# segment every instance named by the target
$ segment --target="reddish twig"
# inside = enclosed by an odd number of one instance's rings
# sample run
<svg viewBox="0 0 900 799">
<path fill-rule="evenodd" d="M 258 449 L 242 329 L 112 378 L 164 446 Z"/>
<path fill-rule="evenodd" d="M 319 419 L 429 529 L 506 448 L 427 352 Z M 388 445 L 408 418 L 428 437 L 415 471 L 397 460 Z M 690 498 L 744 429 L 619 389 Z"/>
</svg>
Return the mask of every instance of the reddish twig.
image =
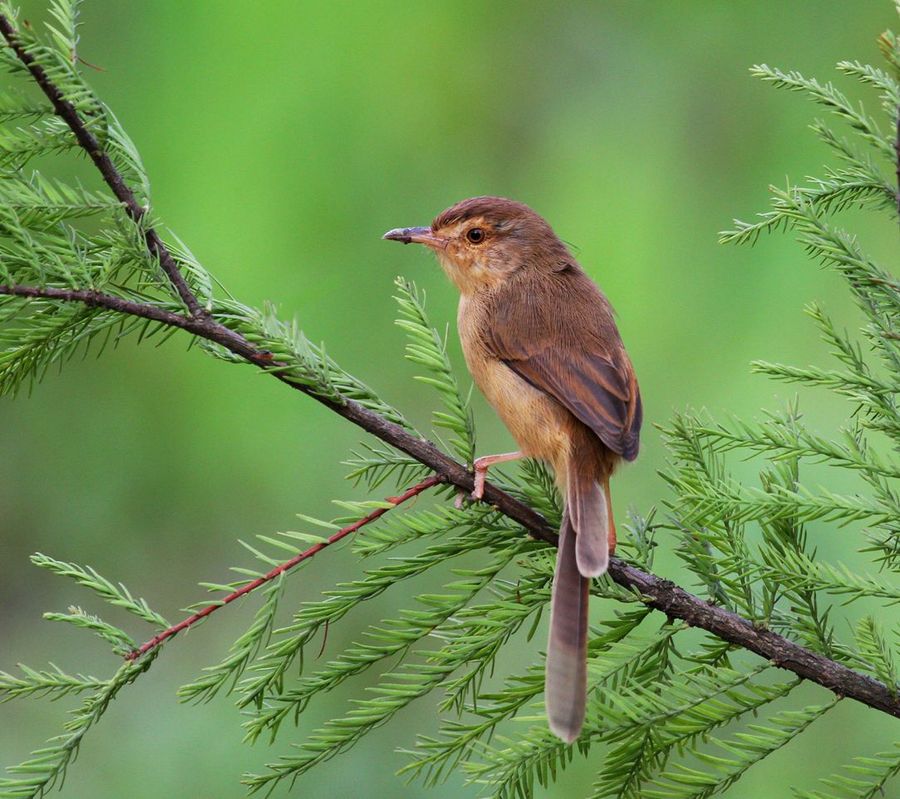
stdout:
<svg viewBox="0 0 900 799">
<path fill-rule="evenodd" d="M 443 481 L 439 476 L 432 475 L 410 488 L 401 495 L 387 498 L 392 507 L 379 507 L 366 516 L 347 526 L 342 528 L 325 540 L 312 546 L 271 570 L 271 571 L 236 590 L 219 602 L 211 604 L 158 634 L 127 655 L 126 659 L 133 661 L 158 647 L 163 642 L 204 619 L 218 609 L 248 594 L 321 551 L 377 519 L 392 509 Z"/>
</svg>

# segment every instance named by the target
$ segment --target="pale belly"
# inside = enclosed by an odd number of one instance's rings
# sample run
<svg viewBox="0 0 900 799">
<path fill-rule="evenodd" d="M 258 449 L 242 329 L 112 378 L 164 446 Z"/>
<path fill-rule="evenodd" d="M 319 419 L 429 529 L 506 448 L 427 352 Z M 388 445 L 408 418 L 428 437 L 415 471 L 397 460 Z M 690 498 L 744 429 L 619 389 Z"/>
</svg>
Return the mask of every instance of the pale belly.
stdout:
<svg viewBox="0 0 900 799">
<path fill-rule="evenodd" d="M 569 453 L 571 414 L 547 394 L 534 388 L 503 363 L 496 360 L 481 360 L 476 367 L 470 366 L 476 384 L 496 411 L 517 442 L 521 451 L 527 456 L 545 459 L 558 470 L 563 469 Z"/>
<path fill-rule="evenodd" d="M 478 388 L 496 411 L 525 455 L 546 460 L 553 466 L 560 481 L 564 479 L 571 441 L 572 427 L 575 422 L 573 415 L 546 393 L 537 389 L 518 375 L 508 366 L 488 353 L 478 338 L 472 319 L 466 312 L 464 301 L 460 306 L 458 325 L 464 355 L 470 372 Z"/>
</svg>

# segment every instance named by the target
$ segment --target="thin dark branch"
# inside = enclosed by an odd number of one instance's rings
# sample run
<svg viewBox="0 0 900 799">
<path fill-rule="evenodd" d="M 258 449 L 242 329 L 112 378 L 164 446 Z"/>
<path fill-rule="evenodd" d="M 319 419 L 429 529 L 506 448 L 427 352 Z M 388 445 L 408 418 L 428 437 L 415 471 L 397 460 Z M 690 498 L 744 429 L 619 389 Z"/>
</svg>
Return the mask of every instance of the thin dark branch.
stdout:
<svg viewBox="0 0 900 799">
<path fill-rule="evenodd" d="M 803 647 L 718 606 L 711 605 L 668 581 L 634 567 L 614 557 L 610 563 L 609 574 L 616 583 L 643 596 L 647 604 L 673 618 L 678 618 L 756 653 L 777 665 L 833 691 L 900 718 L 900 700 L 883 684 Z M 15 287 L 0 286 L 0 293 L 14 293 L 98 305 L 152 319 L 184 329 L 215 342 L 259 365 L 271 368 L 273 364 L 265 352 L 257 349 L 240 336 L 212 319 L 190 319 L 156 308 L 93 292 Z M 446 481 L 470 492 L 473 488 L 473 476 L 465 467 L 443 453 L 427 440 L 420 438 L 353 401 L 338 403 L 310 394 L 338 414 L 432 468 L 436 475 L 424 483 L 426 488 L 440 481 Z M 486 483 L 485 500 L 519 523 L 533 536 L 555 545 L 557 536 L 540 514 L 494 486 Z M 187 619 L 171 631 L 144 645 L 139 652 L 146 651 L 198 619 Z M 292 382 L 278 370 L 273 375 L 293 388 L 309 393 L 304 387 Z M 249 593 L 266 580 L 243 587 L 233 598 Z M 273 577 L 294 563 L 289 561 L 273 571 Z M 217 605 L 200 611 L 199 617 L 210 614 Z M 413 495 L 420 484 L 404 494 L 403 499 Z"/>
<path fill-rule="evenodd" d="M 122 204 L 127 214 L 143 232 L 148 251 L 155 257 L 192 316 L 203 316 L 205 312 L 180 271 L 172 255 L 154 228 L 143 224 L 147 209 L 139 204 L 132 190 L 72 104 L 66 100 L 62 92 L 48 77 L 44 69 L 24 47 L 12 22 L 6 15 L 0 14 L 0 31 L 11 49 L 28 70 L 40 88 L 50 101 L 56 114 L 64 120 L 72 131 L 78 142 L 95 164 L 112 192 Z"/>
<path fill-rule="evenodd" d="M 620 585 L 642 596 L 647 605 L 756 653 L 775 664 L 841 695 L 900 718 L 900 698 L 886 685 L 816 653 L 728 611 L 710 604 L 670 582 L 612 557 L 609 568 L 610 577 Z M 149 306 L 93 292 L 19 286 L 5 287 L 8 293 L 102 306 L 169 324 L 216 343 L 260 367 L 293 388 L 307 394 L 371 434 L 427 465 L 439 479 L 471 492 L 474 486 L 472 473 L 432 444 L 351 400 L 336 401 L 316 395 L 308 388 L 294 382 L 270 355 L 198 309 L 173 259 L 155 233 L 146 236 L 149 251 L 169 263 L 173 285 L 188 291 L 182 299 L 194 315 L 190 318 Z M 85 148 L 115 194 L 124 201 L 132 219 L 140 226 L 143 212 L 123 178 L 89 132 L 74 109 L 25 50 L 16 44 L 16 31 L 5 16 L 0 13 L 0 30 Z M 485 487 L 484 500 L 521 525 L 530 535 L 555 545 L 558 537 L 543 517 L 534 510 L 489 483 Z"/>
<path fill-rule="evenodd" d="M 402 495 L 386 498 L 392 507 L 378 508 L 359 520 L 342 528 L 322 542 L 317 543 L 274 568 L 266 574 L 248 583 L 224 597 L 221 601 L 211 604 L 158 634 L 127 655 L 127 660 L 134 660 L 157 648 L 163 642 L 199 622 L 220 608 L 248 594 L 293 568 L 302 562 L 311 558 L 317 553 L 379 518 L 390 510 L 440 483 L 441 479 L 435 476 L 430 476 L 407 490 Z"/>
<path fill-rule="evenodd" d="M 273 361 L 270 353 L 253 345 L 242 336 L 209 316 L 191 318 L 147 304 L 135 302 L 92 290 L 74 290 L 49 287 L 0 285 L 0 294 L 4 294 L 79 303 L 94 307 L 102 307 L 171 325 L 218 344 L 235 354 L 264 369 L 285 384 L 312 397 L 339 415 L 431 468 L 440 478 L 469 492 L 474 488 L 473 475 L 461 464 L 438 449 L 429 441 L 413 434 L 352 400 L 335 401 L 315 394 L 311 389 L 292 380 L 285 364 Z M 555 545 L 558 538 L 539 514 L 487 482 L 483 498 L 508 516 L 520 522 L 536 537 Z"/>
<path fill-rule="evenodd" d="M 169 326 L 190 330 L 194 322 L 189 318 L 153 305 L 136 302 L 90 289 L 81 289 L 77 290 L 23 285 L 0 285 L 0 294 L 32 298 L 39 298 L 67 302 L 76 302 L 92 307 L 104 308 L 124 314 L 140 317 L 163 323 Z"/>
<path fill-rule="evenodd" d="M 668 581 L 642 571 L 614 557 L 610 562 L 609 573 L 614 582 L 641 594 L 647 604 L 673 618 L 681 619 L 690 625 L 709 631 L 724 640 L 749 650 L 768 660 L 774 665 L 827 688 L 839 696 L 850 698 L 894 716 L 900 718 L 900 698 L 882 683 L 802 646 L 762 626 L 757 625 L 732 612 L 707 602 Z"/>
</svg>

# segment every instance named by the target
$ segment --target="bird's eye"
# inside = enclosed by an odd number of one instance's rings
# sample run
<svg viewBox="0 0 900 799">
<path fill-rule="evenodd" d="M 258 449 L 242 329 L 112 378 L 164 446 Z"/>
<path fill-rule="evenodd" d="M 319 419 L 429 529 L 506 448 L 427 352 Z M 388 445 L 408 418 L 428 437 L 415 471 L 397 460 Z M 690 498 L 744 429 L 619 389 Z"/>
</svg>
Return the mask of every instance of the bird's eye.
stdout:
<svg viewBox="0 0 900 799">
<path fill-rule="evenodd" d="M 476 227 L 469 229 L 466 233 L 466 237 L 469 242 L 475 244 L 481 243 L 485 237 L 485 233 L 483 229 Z"/>
</svg>

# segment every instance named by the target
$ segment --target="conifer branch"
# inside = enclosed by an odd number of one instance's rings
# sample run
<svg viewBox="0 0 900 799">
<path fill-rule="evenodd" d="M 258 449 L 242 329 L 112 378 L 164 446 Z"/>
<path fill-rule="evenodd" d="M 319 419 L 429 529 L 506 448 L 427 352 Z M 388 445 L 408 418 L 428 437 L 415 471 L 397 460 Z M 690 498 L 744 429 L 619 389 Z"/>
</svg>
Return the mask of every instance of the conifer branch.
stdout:
<svg viewBox="0 0 900 799">
<path fill-rule="evenodd" d="M 170 250 L 153 227 L 147 225 L 147 209 L 140 205 L 126 180 L 76 109 L 20 40 L 19 35 L 8 15 L 0 13 L 0 33 L 51 103 L 57 115 L 65 121 L 139 231 L 149 254 L 159 263 L 190 315 L 182 315 L 162 306 L 139 302 L 92 290 L 9 284 L 0 286 L 0 294 L 101 307 L 190 332 L 271 373 L 277 379 L 319 401 L 334 412 L 433 470 L 430 485 L 445 481 L 469 493 L 473 488 L 473 474 L 428 441 L 362 403 L 338 394 L 329 394 L 291 374 L 291 365 L 275 359 L 271 352 L 216 319 L 201 306 Z M 648 606 L 703 629 L 732 644 L 739 645 L 804 678 L 881 711 L 900 718 L 900 700 L 888 686 L 799 645 L 732 612 L 717 607 L 659 577 L 613 558 L 608 573 L 616 583 L 639 596 Z M 532 508 L 493 485 L 486 484 L 484 500 L 521 525 L 532 536 L 555 546 L 558 537 L 544 518 Z M 765 77 L 784 85 L 815 90 L 820 99 L 850 121 L 868 140 L 882 147 L 886 144 L 868 118 L 847 107 L 844 98 L 828 87 L 802 81 L 797 75 L 766 71 Z M 132 656 L 152 650 L 163 640 L 151 639 Z M 166 638 L 194 622 L 187 618 Z M 198 612 L 206 616 L 223 603 L 218 603 Z M 250 584 L 239 590 L 241 596 L 251 591 Z M 280 565 L 278 575 L 290 566 Z"/>
<path fill-rule="evenodd" d="M 107 309 L 118 313 L 142 318 L 161 323 L 170 327 L 180 328 L 200 335 L 198 322 L 182 315 L 157 306 L 126 299 L 91 289 L 63 289 L 49 286 L 7 285 L 0 284 L 0 295 L 4 295 L 82 304 L 88 307 Z"/>
<path fill-rule="evenodd" d="M 342 528 L 326 539 L 313 545 L 272 569 L 266 574 L 249 582 L 217 602 L 210 604 L 176 624 L 169 627 L 129 653 L 125 659 L 132 661 L 155 649 L 166 640 L 201 621 L 218 609 L 235 601 L 277 578 L 302 562 L 311 558 L 319 552 L 379 518 L 392 509 L 440 483 L 441 479 L 435 476 L 430 476 L 409 489 L 399 496 L 389 497 L 384 506 L 377 508 L 364 517 Z"/>
<path fill-rule="evenodd" d="M 724 640 L 748 649 L 780 666 L 833 691 L 900 718 L 900 702 L 887 686 L 797 644 L 771 631 L 759 628 L 749 621 L 727 610 L 713 606 L 667 581 L 613 558 L 609 570 L 611 578 L 622 587 L 640 594 L 649 606 L 711 632 Z M 155 307 L 95 292 L 32 287 L 0 287 L 0 292 L 97 305 L 181 328 L 217 343 L 257 364 L 270 368 L 270 360 L 238 334 L 210 318 L 192 319 Z M 434 445 L 352 401 L 340 405 L 311 394 L 341 415 L 436 470 L 435 476 L 409 490 L 418 493 L 442 480 L 468 491 L 472 491 L 472 475 L 464 467 L 438 450 Z M 556 535 L 542 517 L 530 508 L 489 483 L 486 487 L 486 500 L 537 538 L 555 544 Z M 136 657 L 156 647 L 164 640 L 267 581 L 260 578 L 225 600 L 207 607 L 144 644 L 130 657 Z M 273 578 L 295 564 L 289 561 L 271 572 Z M 304 389 L 274 370 L 277 377 L 295 388 Z"/>
<path fill-rule="evenodd" d="M 134 193 L 72 103 L 67 100 L 60 89 L 52 82 L 43 68 L 28 51 L 20 40 L 18 33 L 8 16 L 0 13 L 0 30 L 7 43 L 28 71 L 51 103 L 56 113 L 69 127 L 80 145 L 98 168 L 104 180 L 132 220 L 142 231 L 148 250 L 158 261 L 178 295 L 193 317 L 203 316 L 205 312 L 178 267 L 173 256 L 153 226 L 143 225 L 149 209 L 138 203 Z"/>
<path fill-rule="evenodd" d="M 8 769 L 12 777 L 0 779 L 0 796 L 12 799 L 31 799 L 43 795 L 56 784 L 62 785 L 68 766 L 76 757 L 83 739 L 104 714 L 110 704 L 124 687 L 132 683 L 148 670 L 153 661 L 153 656 L 136 663 L 124 662 L 113 677 L 100 683 L 72 714 L 65 727 L 65 732 L 48 742 L 47 746 L 34 753 L 31 760 Z M 76 693 L 94 686 L 85 681 L 82 685 L 70 692 Z"/>
</svg>

